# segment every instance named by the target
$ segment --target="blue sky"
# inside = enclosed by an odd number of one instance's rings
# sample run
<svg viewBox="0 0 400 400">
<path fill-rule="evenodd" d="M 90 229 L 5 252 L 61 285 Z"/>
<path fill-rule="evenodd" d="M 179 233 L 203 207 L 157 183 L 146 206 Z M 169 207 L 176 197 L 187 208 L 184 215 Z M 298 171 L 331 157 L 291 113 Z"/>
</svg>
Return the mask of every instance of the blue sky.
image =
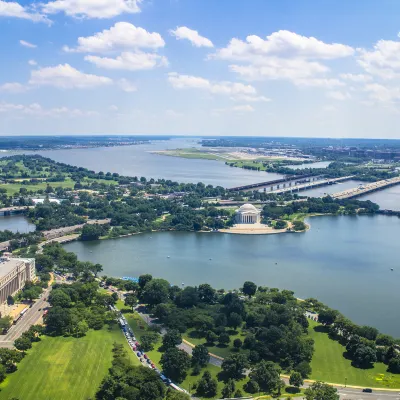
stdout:
<svg viewBox="0 0 400 400">
<path fill-rule="evenodd" d="M 0 0 L 0 134 L 159 134 L 348 137 L 400 138 L 400 24 L 398 19 L 400 3 L 393 0 L 316 1 L 290 0 L 44 0 L 40 2 Z"/>
</svg>

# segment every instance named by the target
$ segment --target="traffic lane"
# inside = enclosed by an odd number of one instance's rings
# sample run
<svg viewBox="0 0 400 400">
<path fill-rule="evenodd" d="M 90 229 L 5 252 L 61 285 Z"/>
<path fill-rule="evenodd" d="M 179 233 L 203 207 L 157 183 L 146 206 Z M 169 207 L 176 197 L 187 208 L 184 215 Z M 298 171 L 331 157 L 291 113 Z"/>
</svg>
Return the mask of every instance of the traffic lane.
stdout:
<svg viewBox="0 0 400 400">
<path fill-rule="evenodd" d="M 14 341 L 21 336 L 23 332 L 27 331 L 30 327 L 36 323 L 43 314 L 44 310 L 42 309 L 49 306 L 49 303 L 43 299 L 47 298 L 52 288 L 47 288 L 43 293 L 41 298 L 37 300 L 21 319 L 17 323 L 17 324 L 12 326 L 7 334 L 5 335 L 4 340 L 5 342 L 9 341 L 13 342 Z"/>
<path fill-rule="evenodd" d="M 339 390 L 338 391 L 341 400 L 400 400 L 400 392 L 395 392 L 389 393 L 391 392 L 374 391 L 371 393 L 366 393 L 361 390 L 353 389 L 349 389 L 348 388 Z"/>
</svg>

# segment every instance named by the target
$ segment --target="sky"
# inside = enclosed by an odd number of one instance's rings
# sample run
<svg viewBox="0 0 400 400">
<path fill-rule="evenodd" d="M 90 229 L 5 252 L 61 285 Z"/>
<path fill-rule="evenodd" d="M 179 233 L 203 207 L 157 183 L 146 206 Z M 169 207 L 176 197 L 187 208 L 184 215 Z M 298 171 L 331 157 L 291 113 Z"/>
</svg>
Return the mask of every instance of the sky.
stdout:
<svg viewBox="0 0 400 400">
<path fill-rule="evenodd" d="M 209 135 L 387 138 L 400 138 L 400 2 L 396 0 L 72 0 L 15 1 L 0 0 L 0 135 L 124 134 Z"/>
</svg>

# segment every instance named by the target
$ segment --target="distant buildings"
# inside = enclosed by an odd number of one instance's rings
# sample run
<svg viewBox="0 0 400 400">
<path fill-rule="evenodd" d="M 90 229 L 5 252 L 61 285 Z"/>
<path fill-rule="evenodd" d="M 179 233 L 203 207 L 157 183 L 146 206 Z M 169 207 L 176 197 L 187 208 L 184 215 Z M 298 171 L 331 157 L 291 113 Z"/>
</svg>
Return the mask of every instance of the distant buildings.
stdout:
<svg viewBox="0 0 400 400">
<path fill-rule="evenodd" d="M 35 271 L 35 259 L 10 258 L 3 256 L 0 259 L 0 304 L 4 303 L 9 295 L 13 295 L 24 287 L 26 282 L 35 280 L 36 276 Z"/>
</svg>

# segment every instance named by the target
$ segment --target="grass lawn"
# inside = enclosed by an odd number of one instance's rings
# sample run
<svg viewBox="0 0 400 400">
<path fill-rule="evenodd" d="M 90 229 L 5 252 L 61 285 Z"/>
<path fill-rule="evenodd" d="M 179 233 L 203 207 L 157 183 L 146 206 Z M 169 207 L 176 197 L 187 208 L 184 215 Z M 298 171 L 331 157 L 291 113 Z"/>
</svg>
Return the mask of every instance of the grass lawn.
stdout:
<svg viewBox="0 0 400 400">
<path fill-rule="evenodd" d="M 331 383 L 344 384 L 347 377 L 347 384 L 357 386 L 381 388 L 400 388 L 400 375 L 395 375 L 387 372 L 387 366 L 382 363 L 375 363 L 374 368 L 370 369 L 361 369 L 353 367 L 350 360 L 344 358 L 345 347 L 336 341 L 330 339 L 327 333 L 315 331 L 315 327 L 322 326 L 315 322 L 309 320 L 310 325 L 309 330 L 310 336 L 315 340 L 315 352 L 311 362 L 312 372 L 311 379 L 320 380 Z"/>
<path fill-rule="evenodd" d="M 21 184 L 2 184 L 1 183 L 0 188 L 4 188 L 7 189 L 7 194 L 10 195 L 14 195 L 15 193 L 19 193 L 19 189 L 21 188 L 25 188 L 29 191 L 36 191 L 41 190 L 39 189 L 45 190 L 48 184 L 54 188 L 58 187 L 67 188 L 73 188 L 75 184 L 75 182 L 68 178 L 63 182 L 41 182 L 37 184 L 30 184 L 25 185 Z"/>
<path fill-rule="evenodd" d="M 238 338 L 243 342 L 246 335 L 241 329 L 238 329 L 236 334 L 230 336 L 230 342 L 228 346 L 219 346 L 218 344 L 214 346 L 207 346 L 209 352 L 218 356 L 224 358 L 232 354 L 237 353 L 233 347 L 233 341 Z M 195 334 L 191 328 L 188 332 L 183 335 L 183 339 L 184 339 L 191 343 L 195 345 L 207 343 L 205 338 L 197 338 Z"/>
<path fill-rule="evenodd" d="M 112 348 L 113 342 L 124 343 L 133 363 L 138 365 L 139 361 L 130 349 L 126 340 L 118 326 L 114 326 L 111 330 L 105 328 L 99 331 L 90 330 L 85 337 L 79 339 L 68 337 L 43 337 L 41 342 L 34 343 L 32 348 L 18 366 L 18 371 L 9 375 L 5 382 L 0 385 L 0 398 L 5 400 L 14 397 L 24 400 L 85 400 L 94 396 L 112 361 Z"/>
</svg>

